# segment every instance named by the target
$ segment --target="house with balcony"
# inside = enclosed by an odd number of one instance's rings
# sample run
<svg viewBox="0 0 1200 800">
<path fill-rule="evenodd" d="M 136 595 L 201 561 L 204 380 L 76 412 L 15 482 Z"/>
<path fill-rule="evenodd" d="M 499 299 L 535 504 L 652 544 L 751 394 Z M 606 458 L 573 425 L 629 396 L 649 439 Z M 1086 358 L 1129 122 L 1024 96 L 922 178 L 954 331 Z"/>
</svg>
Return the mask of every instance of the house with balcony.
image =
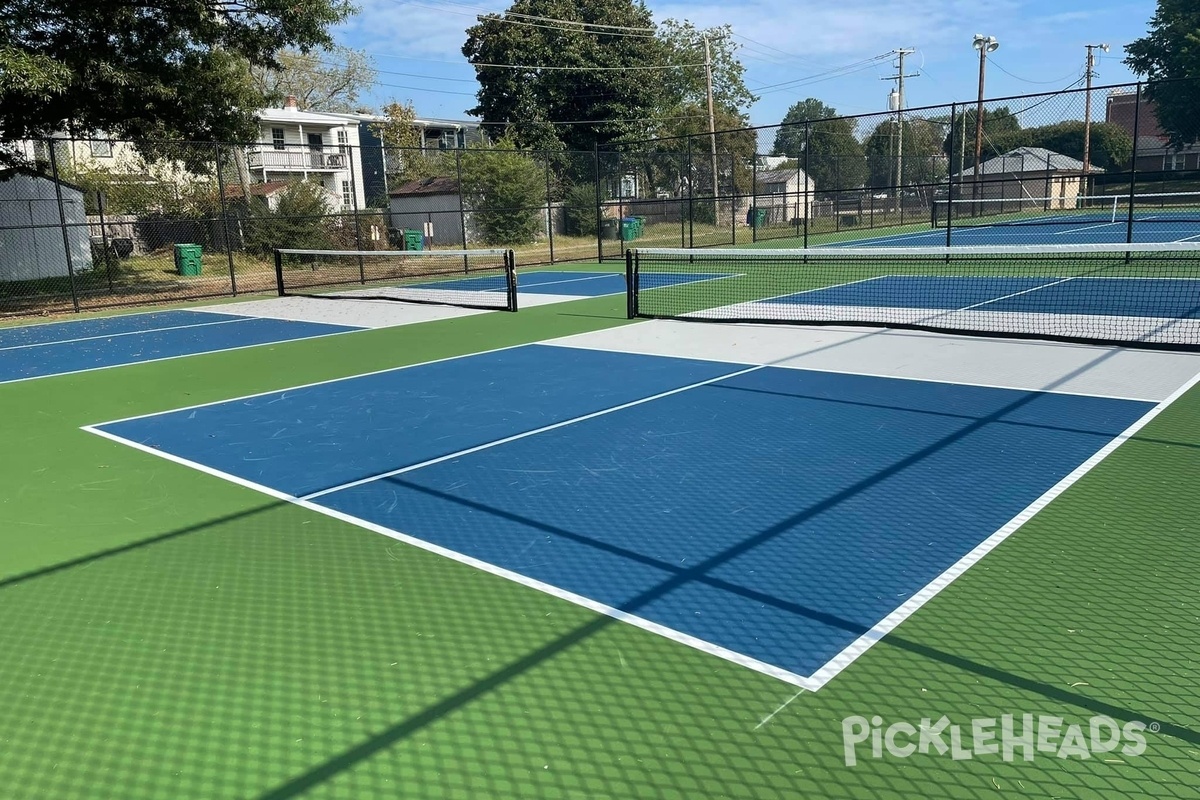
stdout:
<svg viewBox="0 0 1200 800">
<path fill-rule="evenodd" d="M 322 186 L 327 192 L 331 210 L 344 211 L 366 208 L 359 131 L 359 116 L 300 110 L 294 97 L 289 97 L 282 109 L 261 109 L 257 113 L 260 130 L 259 141 L 246 151 L 246 165 L 253 182 L 260 184 L 277 184 L 300 180 L 309 180 Z"/>
</svg>

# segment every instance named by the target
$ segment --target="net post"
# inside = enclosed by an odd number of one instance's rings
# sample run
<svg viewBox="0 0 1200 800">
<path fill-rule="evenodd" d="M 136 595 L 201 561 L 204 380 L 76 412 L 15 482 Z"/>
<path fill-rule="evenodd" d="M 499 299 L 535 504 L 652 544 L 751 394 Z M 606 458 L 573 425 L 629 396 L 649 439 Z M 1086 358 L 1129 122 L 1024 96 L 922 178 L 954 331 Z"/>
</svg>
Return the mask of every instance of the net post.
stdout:
<svg viewBox="0 0 1200 800">
<path fill-rule="evenodd" d="M 635 260 L 634 251 L 630 249 L 626 251 L 626 273 L 627 319 L 635 319 L 637 315 Z"/>
<path fill-rule="evenodd" d="M 282 297 L 286 296 L 286 291 L 284 282 L 282 258 L 282 253 L 278 248 L 273 251 L 274 257 L 274 263 L 278 296 Z"/>
<path fill-rule="evenodd" d="M 1140 133 L 1140 114 L 1143 85 L 1139 80 L 1136 85 L 1135 94 L 1133 136 L 1134 143 L 1130 168 L 1129 191 L 1129 205 L 1127 214 L 1126 237 L 1126 243 L 1132 243 L 1134 238 L 1135 199 L 1136 191 L 1138 146 L 1138 140 Z M 1127 254 L 1127 264 L 1129 259 L 1129 254 Z"/>
<path fill-rule="evenodd" d="M 70 245 L 70 237 L 65 212 L 64 200 L 57 162 L 55 142 L 51 140 L 49 148 L 50 167 L 54 184 L 64 249 L 64 253 L 68 274 L 71 297 L 74 311 L 79 313 L 80 307 L 75 278 L 75 272 Z"/>
<path fill-rule="evenodd" d="M 353 146 L 347 145 L 345 154 L 349 164 L 351 199 L 352 205 L 351 216 L 354 227 L 354 235 L 356 248 L 360 253 L 357 258 L 360 276 L 360 283 L 365 284 L 365 263 L 361 253 L 363 249 L 362 234 L 358 206 L 359 198 L 357 192 L 357 178 L 354 166 L 354 155 Z"/>
<path fill-rule="evenodd" d="M 516 312 L 518 308 L 517 278 L 516 275 L 515 252 L 509 248 L 504 255 L 508 305 L 507 310 L 511 312 Z"/>
</svg>

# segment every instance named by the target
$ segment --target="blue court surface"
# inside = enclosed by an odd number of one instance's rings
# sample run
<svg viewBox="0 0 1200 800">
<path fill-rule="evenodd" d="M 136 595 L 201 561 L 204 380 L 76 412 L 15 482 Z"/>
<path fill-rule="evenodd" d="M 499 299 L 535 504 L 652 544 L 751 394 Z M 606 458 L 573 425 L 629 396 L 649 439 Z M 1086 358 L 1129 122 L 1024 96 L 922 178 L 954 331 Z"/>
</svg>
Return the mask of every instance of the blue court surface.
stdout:
<svg viewBox="0 0 1200 800">
<path fill-rule="evenodd" d="M 358 330 L 354 327 L 243 316 L 210 312 L 176 310 L 0 329 L 0 383 L 271 343 Z"/>
<path fill-rule="evenodd" d="M 627 291 L 624 272 L 547 271 L 518 272 L 518 291 L 524 293 L 586 297 L 594 297 L 623 294 Z M 730 277 L 723 273 L 640 273 L 640 285 L 643 290 Z M 504 287 L 498 285 L 495 277 L 480 277 L 419 284 L 410 288 L 450 289 L 455 290 L 504 292 Z"/>
<path fill-rule="evenodd" d="M 955 246 L 996 246 L 1125 243 L 1129 234 L 1126 221 L 1110 222 L 1069 219 L 1052 224 L 1018 224 L 955 228 L 951 230 L 950 245 Z M 942 228 L 930 228 L 928 230 L 852 239 L 821 245 L 833 247 L 861 247 L 865 246 L 898 247 L 926 247 L 947 245 L 946 229 Z M 1132 241 L 1138 243 L 1160 243 L 1190 241 L 1200 241 L 1200 222 L 1180 220 L 1135 223 Z"/>
<path fill-rule="evenodd" d="M 1200 318 L 1200 280 L 1179 278 L 1010 277 L 882 276 L 877 278 L 774 298 L 768 302 L 796 305 L 839 306 L 952 310 L 974 309 L 984 311 L 1187 319 Z"/>
<path fill-rule="evenodd" d="M 692 646 L 808 688 L 817 688 L 855 657 L 854 643 L 912 599 L 1151 409 L 1150 402 L 942 383 L 542 345 L 528 345 L 96 426 L 89 430 L 330 513 L 623 619 Z"/>
</svg>

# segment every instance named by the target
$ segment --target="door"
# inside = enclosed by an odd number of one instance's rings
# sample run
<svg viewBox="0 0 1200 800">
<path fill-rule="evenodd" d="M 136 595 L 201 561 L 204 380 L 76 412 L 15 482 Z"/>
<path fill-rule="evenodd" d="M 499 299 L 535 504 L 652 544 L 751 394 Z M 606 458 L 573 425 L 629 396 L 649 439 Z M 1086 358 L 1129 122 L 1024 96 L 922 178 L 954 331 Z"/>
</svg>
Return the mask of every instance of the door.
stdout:
<svg viewBox="0 0 1200 800">
<path fill-rule="evenodd" d="M 324 147 L 322 134 L 318 133 L 309 133 L 307 136 L 308 147 L 310 152 L 310 163 L 313 168 L 321 169 L 324 168 L 323 150 Z"/>
</svg>

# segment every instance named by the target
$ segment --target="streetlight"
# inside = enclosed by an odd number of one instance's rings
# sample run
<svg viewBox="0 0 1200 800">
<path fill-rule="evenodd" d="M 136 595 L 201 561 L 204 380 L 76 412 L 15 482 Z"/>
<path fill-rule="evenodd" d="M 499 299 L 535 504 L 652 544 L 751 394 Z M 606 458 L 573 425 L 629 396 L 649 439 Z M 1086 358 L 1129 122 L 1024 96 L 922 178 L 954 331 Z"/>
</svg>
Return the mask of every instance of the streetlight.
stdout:
<svg viewBox="0 0 1200 800">
<path fill-rule="evenodd" d="M 1092 92 L 1092 82 L 1095 70 L 1095 50 L 1099 49 L 1106 53 L 1110 51 L 1109 44 L 1089 44 L 1085 45 L 1087 52 L 1086 71 L 1084 148 L 1083 161 L 1083 170 L 1085 177 L 1090 170 L 1090 145 Z"/>
<path fill-rule="evenodd" d="M 995 37 L 975 34 L 973 40 L 973 46 L 980 54 L 978 97 L 975 138 L 975 160 L 973 182 L 973 196 L 978 200 L 982 156 L 985 77 L 986 59 L 988 54 L 998 49 L 999 43 Z"/>
</svg>

